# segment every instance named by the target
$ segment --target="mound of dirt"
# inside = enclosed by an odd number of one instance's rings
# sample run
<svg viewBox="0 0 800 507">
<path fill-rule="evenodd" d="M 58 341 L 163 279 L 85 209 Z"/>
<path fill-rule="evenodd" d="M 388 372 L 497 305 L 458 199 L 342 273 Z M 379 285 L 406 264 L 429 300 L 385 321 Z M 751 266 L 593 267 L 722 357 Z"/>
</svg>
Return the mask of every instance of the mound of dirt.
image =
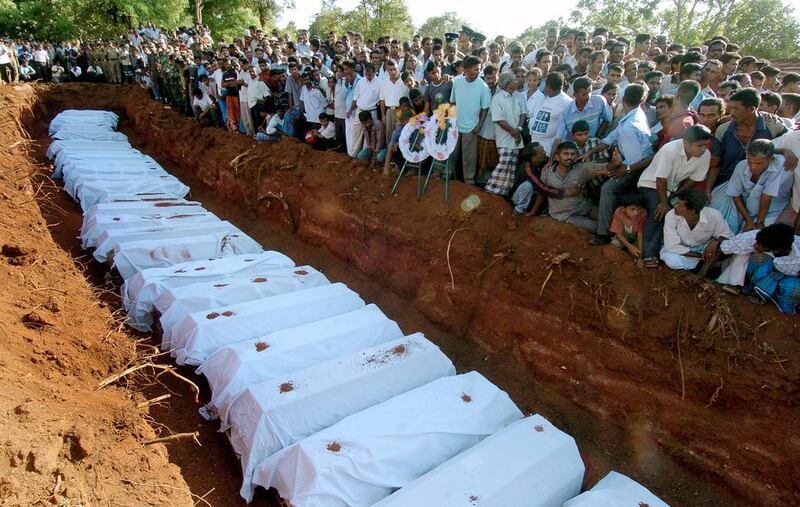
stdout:
<svg viewBox="0 0 800 507">
<path fill-rule="evenodd" d="M 136 400 L 130 393 L 118 388 L 98 389 L 98 383 L 105 377 L 122 370 L 135 356 L 134 338 L 121 331 L 111 312 L 98 298 L 72 260 L 53 240 L 36 199 L 56 190 L 51 181 L 39 176 L 32 154 L 34 147 L 22 126 L 32 120 L 32 109 L 37 103 L 34 91 L 30 86 L 0 87 L 0 235 L 5 243 L 0 251 L 0 383 L 0 505 L 163 505 L 190 506 L 195 505 L 176 465 L 170 465 L 164 445 L 145 446 L 142 442 L 157 437 L 146 419 L 146 413 L 136 408 Z"/>
</svg>

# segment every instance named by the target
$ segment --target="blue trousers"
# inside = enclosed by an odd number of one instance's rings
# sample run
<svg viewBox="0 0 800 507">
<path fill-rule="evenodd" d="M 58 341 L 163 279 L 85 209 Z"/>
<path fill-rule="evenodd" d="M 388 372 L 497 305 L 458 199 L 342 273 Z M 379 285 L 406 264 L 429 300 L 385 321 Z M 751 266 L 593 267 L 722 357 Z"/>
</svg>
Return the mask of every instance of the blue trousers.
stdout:
<svg viewBox="0 0 800 507">
<path fill-rule="evenodd" d="M 773 258 L 765 254 L 756 253 L 751 256 L 747 270 L 747 283 L 743 289 L 744 294 L 756 294 L 764 300 L 774 302 L 782 313 L 789 314 L 795 314 L 800 301 L 800 277 L 786 275 L 773 268 Z"/>
</svg>

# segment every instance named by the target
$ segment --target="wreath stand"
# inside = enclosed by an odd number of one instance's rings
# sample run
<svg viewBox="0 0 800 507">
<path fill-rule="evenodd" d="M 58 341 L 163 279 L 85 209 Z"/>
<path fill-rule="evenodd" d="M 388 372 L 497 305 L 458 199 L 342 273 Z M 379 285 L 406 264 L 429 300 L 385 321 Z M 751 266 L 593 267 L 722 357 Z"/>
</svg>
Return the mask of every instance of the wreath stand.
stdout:
<svg viewBox="0 0 800 507">
<path fill-rule="evenodd" d="M 417 199 L 420 199 L 424 189 L 421 185 L 422 175 L 422 170 L 421 165 L 424 159 L 417 162 L 413 162 L 405 161 L 391 190 L 391 194 L 394 194 L 407 168 L 416 168 L 417 174 Z M 419 131 L 416 131 L 412 142 L 411 143 L 412 146 L 416 144 L 419 138 Z M 427 186 L 427 178 L 424 185 Z M 428 177 L 431 175 L 429 170 Z"/>
<path fill-rule="evenodd" d="M 429 169 L 423 186 L 421 192 L 422 195 L 426 192 L 430 178 L 434 168 L 438 166 L 442 168 L 444 172 L 445 177 L 444 182 L 445 187 L 444 190 L 444 198 L 446 202 L 448 199 L 449 172 L 449 168 L 447 166 L 447 161 L 440 161 L 434 158 Z"/>
<path fill-rule="evenodd" d="M 414 163 L 406 161 L 403 165 L 397 178 L 391 190 L 391 194 L 394 194 L 407 168 L 416 168 L 417 174 L 417 199 L 419 199 L 424 191 L 424 190 L 421 186 L 422 173 L 421 172 L 421 162 L 417 163 Z M 426 178 L 425 186 L 427 186 L 427 180 Z"/>
</svg>

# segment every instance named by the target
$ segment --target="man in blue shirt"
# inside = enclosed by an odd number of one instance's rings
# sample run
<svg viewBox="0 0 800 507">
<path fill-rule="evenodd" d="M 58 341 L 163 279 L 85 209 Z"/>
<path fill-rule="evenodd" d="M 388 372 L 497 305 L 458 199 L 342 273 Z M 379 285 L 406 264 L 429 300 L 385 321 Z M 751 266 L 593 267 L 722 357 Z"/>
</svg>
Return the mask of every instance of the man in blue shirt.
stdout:
<svg viewBox="0 0 800 507">
<path fill-rule="evenodd" d="M 612 112 L 605 100 L 600 95 L 592 95 L 592 81 L 588 78 L 584 76 L 575 79 L 572 85 L 574 100 L 564 111 L 553 145 L 557 146 L 563 141 L 572 140 L 571 134 L 573 125 L 577 122 L 583 120 L 589 125 L 589 138 L 602 137 L 613 118 Z"/>
<path fill-rule="evenodd" d="M 464 181 L 469 184 L 474 184 L 477 161 L 478 133 L 482 130 L 491 101 L 491 94 L 488 86 L 483 79 L 479 79 L 480 61 L 476 56 L 468 56 L 463 63 L 464 75 L 454 78 L 450 98 L 450 102 L 457 106 L 457 126 L 459 133 L 458 143 L 452 156 L 456 157 L 460 149 Z"/>
<path fill-rule="evenodd" d="M 620 154 L 616 158 L 622 162 L 611 171 L 611 178 L 602 185 L 600 198 L 597 231 L 595 237 L 590 240 L 591 245 L 602 245 L 610 242 L 609 228 L 617 203 L 617 196 L 634 189 L 642 170 L 648 166 L 654 155 L 650 141 L 650 131 L 645 113 L 640 106 L 646 97 L 646 90 L 644 86 L 634 83 L 627 87 L 624 94 L 622 115 L 616 128 L 595 148 L 583 156 L 587 158 L 597 151 L 601 151 L 610 147 L 616 147 Z"/>
</svg>

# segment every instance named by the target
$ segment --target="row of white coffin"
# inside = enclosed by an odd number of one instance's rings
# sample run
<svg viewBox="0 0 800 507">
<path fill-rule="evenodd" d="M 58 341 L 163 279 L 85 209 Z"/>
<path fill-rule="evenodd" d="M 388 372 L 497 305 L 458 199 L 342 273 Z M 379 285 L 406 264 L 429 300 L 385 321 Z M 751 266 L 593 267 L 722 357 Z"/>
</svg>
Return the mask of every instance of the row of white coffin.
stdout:
<svg viewBox="0 0 800 507">
<path fill-rule="evenodd" d="M 162 343 L 179 364 L 196 365 L 209 382 L 213 397 L 201 411 L 209 417 L 218 417 L 243 465 L 242 497 L 251 500 L 255 486 L 276 487 L 283 498 L 297 506 L 378 505 L 521 505 L 556 506 L 664 504 L 638 483 L 612 472 L 590 491 L 578 496 L 585 469 L 573 439 L 537 414 L 526 418 L 505 393 L 475 371 L 458 375 L 449 359 L 419 332 L 404 337 L 398 325 L 343 284 L 333 283 L 311 266 L 298 266 L 282 253 L 263 250 L 252 238 L 185 197 L 189 190 L 151 158 L 133 149 L 122 134 L 114 131 L 118 119 L 111 112 L 64 112 L 50 125 L 54 140 L 48 152 L 67 190 L 85 211 L 81 240 L 98 261 L 112 264 L 123 278 L 123 301 L 132 327 L 151 331 L 156 317 Z"/>
</svg>

